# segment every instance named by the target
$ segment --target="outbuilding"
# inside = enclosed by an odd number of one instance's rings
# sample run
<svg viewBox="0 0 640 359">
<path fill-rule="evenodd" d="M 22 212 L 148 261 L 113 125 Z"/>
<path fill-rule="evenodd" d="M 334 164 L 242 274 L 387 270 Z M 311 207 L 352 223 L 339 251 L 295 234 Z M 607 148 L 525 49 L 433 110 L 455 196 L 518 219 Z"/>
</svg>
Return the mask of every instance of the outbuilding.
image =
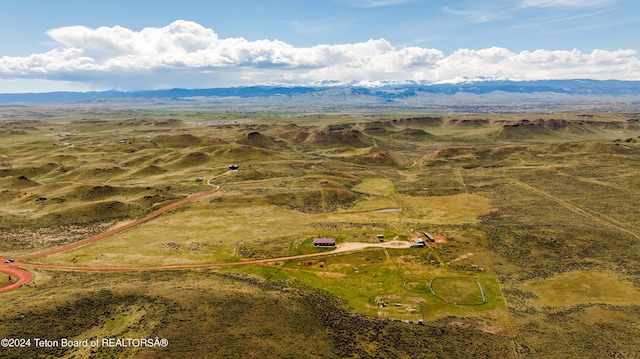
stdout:
<svg viewBox="0 0 640 359">
<path fill-rule="evenodd" d="M 335 239 L 333 238 L 321 237 L 323 238 L 314 238 L 313 241 L 313 246 L 316 247 L 328 247 L 335 246 Z"/>
<path fill-rule="evenodd" d="M 419 238 L 417 239 L 415 239 L 414 244 L 409 247 L 413 248 L 418 248 L 425 247 L 425 243 L 423 239 Z"/>
<path fill-rule="evenodd" d="M 432 242 L 435 242 L 435 238 L 429 233 L 427 232 L 425 232 L 423 233 L 428 240 Z"/>
</svg>

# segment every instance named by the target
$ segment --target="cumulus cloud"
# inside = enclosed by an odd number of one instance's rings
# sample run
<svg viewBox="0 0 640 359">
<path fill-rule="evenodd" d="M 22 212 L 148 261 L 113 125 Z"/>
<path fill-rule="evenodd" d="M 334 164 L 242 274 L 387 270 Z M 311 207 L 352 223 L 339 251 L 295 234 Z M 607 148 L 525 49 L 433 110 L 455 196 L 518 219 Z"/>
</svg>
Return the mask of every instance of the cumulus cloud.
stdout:
<svg viewBox="0 0 640 359">
<path fill-rule="evenodd" d="M 416 81 L 439 81 L 460 77 L 504 77 L 514 79 L 557 79 L 576 78 L 640 80 L 640 62 L 634 50 L 603 51 L 598 49 L 586 54 L 577 50 L 560 51 L 538 50 L 515 53 L 507 49 L 496 47 L 484 49 L 460 49 L 448 55 L 437 49 L 414 47 L 396 47 L 385 39 L 348 44 L 318 45 L 311 47 L 296 47 L 278 40 L 249 41 L 243 38 L 221 38 L 212 30 L 190 21 L 177 21 L 161 28 L 147 28 L 136 31 L 117 26 L 92 29 L 80 25 L 53 29 L 47 33 L 59 46 L 47 52 L 23 57 L 0 57 L 0 79 L 28 79 L 79 82 L 98 88 L 111 88 L 125 90 L 182 87 L 190 88 L 251 85 L 268 83 L 289 84 L 304 84 L 317 81 L 334 80 L 343 82 Z"/>
</svg>

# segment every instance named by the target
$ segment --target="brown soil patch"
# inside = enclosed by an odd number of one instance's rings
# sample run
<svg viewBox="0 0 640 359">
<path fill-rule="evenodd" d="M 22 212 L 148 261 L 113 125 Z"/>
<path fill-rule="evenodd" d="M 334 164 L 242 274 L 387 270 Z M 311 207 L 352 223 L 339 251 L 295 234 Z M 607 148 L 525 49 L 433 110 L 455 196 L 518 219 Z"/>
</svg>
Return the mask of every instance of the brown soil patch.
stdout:
<svg viewBox="0 0 640 359">
<path fill-rule="evenodd" d="M 455 321 L 450 323 L 452 324 L 450 325 L 465 329 L 467 329 L 471 327 L 471 324 L 469 323 L 457 321 Z"/>
<path fill-rule="evenodd" d="M 496 325 L 485 325 L 480 327 L 480 330 L 486 333 L 493 334 L 497 334 L 501 333 L 505 331 L 505 328 L 498 324 L 494 324 Z"/>
</svg>

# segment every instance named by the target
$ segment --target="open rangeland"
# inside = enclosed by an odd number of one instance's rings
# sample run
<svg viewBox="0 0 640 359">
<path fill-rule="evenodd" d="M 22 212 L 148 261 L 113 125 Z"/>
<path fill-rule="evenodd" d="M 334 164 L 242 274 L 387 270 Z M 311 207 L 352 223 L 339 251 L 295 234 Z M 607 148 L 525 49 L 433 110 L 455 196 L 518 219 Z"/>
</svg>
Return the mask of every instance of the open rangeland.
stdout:
<svg viewBox="0 0 640 359">
<path fill-rule="evenodd" d="M 640 351 L 640 268 L 640 223 L 636 220 L 640 197 L 640 120 L 637 114 L 564 113 L 539 115 L 297 115 L 184 112 L 68 111 L 26 108 L 18 120 L 4 119 L 0 124 L 0 277 L 0 338 L 45 338 L 52 341 L 109 338 L 166 338 L 167 347 L 42 347 L 2 348 L 2 357 L 212 357 L 345 357 L 632 358 Z M 315 237 L 334 237 L 338 249 L 313 247 Z M 229 171 L 229 165 L 239 165 L 238 172 Z"/>
</svg>

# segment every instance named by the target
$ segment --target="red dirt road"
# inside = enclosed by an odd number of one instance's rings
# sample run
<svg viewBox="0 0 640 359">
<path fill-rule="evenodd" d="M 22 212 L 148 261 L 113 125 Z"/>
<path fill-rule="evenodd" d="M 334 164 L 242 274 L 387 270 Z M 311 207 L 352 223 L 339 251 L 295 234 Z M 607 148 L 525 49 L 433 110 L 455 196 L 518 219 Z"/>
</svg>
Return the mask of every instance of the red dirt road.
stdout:
<svg viewBox="0 0 640 359">
<path fill-rule="evenodd" d="M 21 260 L 45 256 L 69 250 L 104 238 L 146 222 L 166 212 L 191 201 L 217 192 L 218 187 L 208 191 L 186 198 L 168 205 L 151 213 L 146 216 L 116 228 L 81 241 L 56 248 L 15 258 L 15 262 L 0 264 L 0 272 L 7 276 L 7 283 L 10 276 L 19 280 L 0 287 L 0 292 L 6 292 L 19 288 L 34 278 L 33 274 L 20 268 L 36 268 L 66 270 L 103 271 L 130 271 L 178 269 L 187 269 L 258 264 L 322 256 L 372 247 L 393 248 L 409 248 L 411 242 L 397 241 L 373 244 L 365 243 L 345 243 L 340 245 L 332 251 L 284 257 L 235 262 L 217 263 L 207 263 L 176 265 L 170 265 L 135 267 L 93 267 L 50 265 L 27 263 L 20 263 Z"/>
<path fill-rule="evenodd" d="M 234 266 L 256 264 L 260 264 L 306 258 L 323 256 L 352 251 L 373 247 L 384 248 L 409 248 L 412 243 L 405 241 L 390 241 L 390 242 L 370 244 L 371 243 L 359 243 L 351 242 L 340 245 L 333 251 L 305 254 L 285 257 L 262 259 L 236 262 L 206 263 L 175 265 L 146 266 L 142 267 L 93 267 L 71 266 L 49 265 L 40 264 L 20 263 L 20 267 L 66 270 L 103 271 L 157 270 L 176 269 L 187 269 Z"/>
<path fill-rule="evenodd" d="M 120 232 L 148 221 L 166 212 L 193 200 L 215 193 L 219 189 L 215 188 L 212 190 L 189 197 L 173 203 L 159 209 L 151 213 L 146 216 L 111 230 L 78 242 L 70 244 L 49 250 L 15 258 L 16 261 L 49 255 L 62 252 L 74 248 L 81 246 Z"/>
<path fill-rule="evenodd" d="M 30 281 L 34 278 L 33 274 L 17 267 L 44 268 L 48 266 L 20 263 L 21 260 L 44 256 L 62 252 L 74 248 L 81 246 L 120 232 L 155 218 L 164 213 L 177 207 L 194 200 L 214 193 L 218 191 L 218 187 L 210 190 L 178 201 L 161 208 L 141 218 L 111 230 L 78 242 L 45 251 L 19 257 L 16 257 L 14 263 L 0 264 L 0 273 L 7 275 L 7 281 L 9 276 L 18 278 L 17 282 L 0 287 L 0 293 L 5 292 L 19 288 L 24 284 Z M 85 269 L 80 267 L 76 268 L 59 268 L 62 269 Z"/>
<path fill-rule="evenodd" d="M 0 292 L 4 292 L 9 291 L 20 288 L 24 284 L 32 280 L 34 276 L 33 274 L 27 271 L 18 268 L 12 267 L 5 264 L 0 265 L 0 272 L 4 274 L 0 281 L 4 282 L 6 279 L 8 283 L 8 277 L 10 276 L 12 280 L 11 284 L 0 287 Z"/>
</svg>

